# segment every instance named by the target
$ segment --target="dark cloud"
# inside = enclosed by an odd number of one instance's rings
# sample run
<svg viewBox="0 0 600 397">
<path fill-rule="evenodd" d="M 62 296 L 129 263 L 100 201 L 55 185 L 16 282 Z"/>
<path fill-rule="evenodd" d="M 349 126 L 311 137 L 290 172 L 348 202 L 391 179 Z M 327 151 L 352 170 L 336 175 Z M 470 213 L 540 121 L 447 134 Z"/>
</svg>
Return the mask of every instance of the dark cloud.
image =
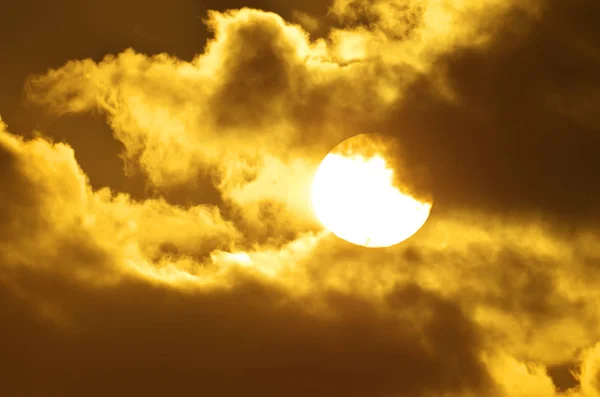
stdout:
<svg viewBox="0 0 600 397">
<path fill-rule="evenodd" d="M 576 365 L 573 363 L 565 363 L 559 365 L 549 366 L 547 370 L 549 375 L 552 379 L 558 390 L 563 391 L 574 388 L 579 384 L 574 374 L 576 373 Z"/>
<path fill-rule="evenodd" d="M 590 110 L 600 105 L 594 95 L 600 88 L 600 79 L 597 71 L 600 64 L 597 26 L 581 14 L 593 15 L 598 12 L 598 3 L 583 1 L 567 5 L 556 1 L 546 1 L 539 17 L 515 8 L 493 23 L 490 45 L 454 50 L 436 62 L 434 69 L 442 71 L 445 83 L 454 94 L 456 101 L 449 101 L 437 93 L 437 82 L 428 74 L 414 83 L 391 116 L 385 129 L 403 139 L 409 162 L 427 168 L 434 179 L 437 203 L 440 207 L 490 210 L 500 213 L 556 218 L 572 223 L 597 223 L 600 218 L 596 198 L 600 192 L 600 124 L 589 121 L 585 123 L 566 106 L 576 101 L 595 100 Z"/>
<path fill-rule="evenodd" d="M 278 24 L 274 23 L 272 16 L 258 18 L 240 27 L 234 25 L 218 33 L 226 37 L 223 45 L 227 47 L 221 66 L 222 70 L 217 78 L 223 78 L 225 81 L 212 98 L 211 105 L 219 128 L 234 127 L 252 129 L 274 124 L 282 101 L 289 102 L 295 86 L 300 86 L 307 83 L 302 81 L 302 70 L 294 71 L 303 67 L 296 62 L 296 50 L 295 43 L 287 38 Z"/>
<path fill-rule="evenodd" d="M 83 288 L 46 273 L 8 272 L 3 270 L 0 292 L 3 296 L 2 317 L 6 319 L 0 333 L 4 364 L 1 393 L 16 396 L 40 395 L 75 396 L 84 392 L 91 396 L 144 394 L 148 396 L 197 392 L 219 395 L 305 396 L 338 394 L 360 396 L 416 396 L 431 393 L 470 390 L 486 391 L 492 385 L 478 357 L 478 338 L 474 327 L 455 306 L 415 286 L 401 287 L 389 295 L 387 303 L 380 307 L 358 297 L 336 294 L 322 296 L 325 312 L 311 311 L 312 303 L 299 301 L 272 287 L 247 280 L 230 290 L 188 293 L 133 280 L 97 289 Z M 24 299 L 10 293 L 11 288 L 27 291 L 27 298 L 42 302 L 47 312 L 56 313 L 65 325 L 57 327 L 31 308 Z"/>
</svg>

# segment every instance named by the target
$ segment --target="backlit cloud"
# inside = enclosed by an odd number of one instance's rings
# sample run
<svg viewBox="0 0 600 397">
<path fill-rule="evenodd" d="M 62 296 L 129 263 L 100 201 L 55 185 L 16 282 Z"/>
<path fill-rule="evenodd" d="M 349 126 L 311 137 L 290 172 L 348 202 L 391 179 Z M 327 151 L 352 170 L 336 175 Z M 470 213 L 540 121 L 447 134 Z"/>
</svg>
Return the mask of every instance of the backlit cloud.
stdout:
<svg viewBox="0 0 600 397">
<path fill-rule="evenodd" d="M 5 395 L 117 396 L 181 394 L 287 396 L 527 396 L 598 397 L 600 244 L 596 200 L 600 178 L 597 153 L 600 132 L 591 104 L 600 80 L 583 62 L 597 62 L 597 51 L 584 24 L 577 25 L 557 2 L 443 1 L 335 0 L 327 17 L 295 11 L 297 25 L 274 13 L 251 9 L 209 12 L 205 22 L 214 35 L 194 59 L 186 61 L 168 54 L 150 56 L 130 49 L 100 60 L 73 60 L 26 81 L 27 100 L 60 117 L 88 112 L 102 116 L 123 148 L 124 173 L 142 172 L 155 195 L 139 199 L 109 186 L 94 190 L 69 143 L 55 142 L 42 130 L 33 138 L 22 138 L 0 125 L 0 287 L 1 349 L 4 353 L 0 391 Z M 364 132 L 383 132 L 399 137 L 406 150 L 403 166 L 431 174 L 436 201 L 429 221 L 419 233 L 399 246 L 374 250 L 349 245 L 322 229 L 310 205 L 309 192 L 313 176 L 324 154 L 343 139 Z M 188 206 L 173 202 L 168 194 L 173 188 L 194 193 L 205 183 L 218 193 L 214 203 L 199 199 Z M 564 64 L 556 57 L 567 53 L 575 63 Z M 307 30 L 327 32 L 321 39 L 312 37 Z M 557 74 L 565 68 L 570 72 L 562 81 Z"/>
</svg>

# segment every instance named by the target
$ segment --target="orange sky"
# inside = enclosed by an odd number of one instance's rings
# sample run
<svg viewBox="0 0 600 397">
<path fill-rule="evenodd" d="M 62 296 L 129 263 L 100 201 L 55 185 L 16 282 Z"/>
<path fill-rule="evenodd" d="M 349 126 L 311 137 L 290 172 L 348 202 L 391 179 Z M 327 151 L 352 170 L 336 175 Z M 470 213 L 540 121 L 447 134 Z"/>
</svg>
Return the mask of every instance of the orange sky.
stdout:
<svg viewBox="0 0 600 397">
<path fill-rule="evenodd" d="M 600 119 L 598 115 L 600 80 L 600 33 L 596 20 L 600 7 L 595 1 L 517 0 L 334 0 L 330 2 L 109 1 L 92 5 L 68 0 L 56 4 L 32 0 L 7 6 L 0 19 L 0 396 L 26 397 L 207 395 L 212 396 L 357 396 L 600 397 L 600 288 Z M 353 246 L 324 231 L 309 203 L 312 178 L 325 153 L 344 139 L 366 132 L 396 136 L 403 145 L 402 167 L 428 174 L 436 205 L 419 233 L 399 245 L 379 250 Z"/>
</svg>

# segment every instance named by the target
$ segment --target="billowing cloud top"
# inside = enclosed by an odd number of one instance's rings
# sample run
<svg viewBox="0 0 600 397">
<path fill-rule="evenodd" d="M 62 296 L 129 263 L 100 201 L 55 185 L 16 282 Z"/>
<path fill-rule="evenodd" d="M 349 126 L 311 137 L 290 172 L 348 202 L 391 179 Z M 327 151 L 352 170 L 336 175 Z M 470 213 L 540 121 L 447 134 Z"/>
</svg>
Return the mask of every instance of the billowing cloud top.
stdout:
<svg viewBox="0 0 600 397">
<path fill-rule="evenodd" d="M 597 116 L 600 48 L 592 15 L 599 5 L 553 1 L 458 1 L 334 0 L 327 17 L 294 11 L 295 24 L 274 13 L 249 8 L 209 13 L 204 22 L 214 35 L 190 62 L 168 54 L 149 56 L 131 49 L 100 60 L 73 60 L 25 81 L 26 100 L 57 116 L 90 113 L 102 115 L 122 149 L 125 175 L 143 174 L 151 194 L 140 199 L 113 187 L 93 188 L 71 145 L 54 142 L 43 130 L 27 140 L 0 126 L 0 358 L 0 394 L 10 396 L 252 395 L 261 396 L 529 396 L 600 397 L 599 263 L 600 120 Z M 429 222 L 417 235 L 399 246 L 374 251 L 348 245 L 321 229 L 309 204 L 310 180 L 323 156 L 341 140 L 365 131 L 392 134 L 403 142 L 403 168 L 428 174 L 437 202 Z M 185 205 L 172 199 L 175 191 L 191 199 Z"/>
</svg>

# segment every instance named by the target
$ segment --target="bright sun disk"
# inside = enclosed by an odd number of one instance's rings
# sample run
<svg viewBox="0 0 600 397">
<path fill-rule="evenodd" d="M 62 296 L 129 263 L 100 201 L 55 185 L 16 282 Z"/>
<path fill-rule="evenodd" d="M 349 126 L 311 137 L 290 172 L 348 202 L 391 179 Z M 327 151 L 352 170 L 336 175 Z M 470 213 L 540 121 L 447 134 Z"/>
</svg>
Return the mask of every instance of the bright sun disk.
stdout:
<svg viewBox="0 0 600 397">
<path fill-rule="evenodd" d="M 386 247 L 394 245 L 410 237 L 423 226 L 429 215 L 432 203 L 425 203 L 401 192 L 393 184 L 393 170 L 387 167 L 385 159 L 378 155 L 368 158 L 357 155 L 353 156 L 344 156 L 330 152 L 321 163 L 314 177 L 312 188 L 312 204 L 318 218 L 326 228 L 339 237 L 352 243 L 368 247 Z"/>
</svg>

